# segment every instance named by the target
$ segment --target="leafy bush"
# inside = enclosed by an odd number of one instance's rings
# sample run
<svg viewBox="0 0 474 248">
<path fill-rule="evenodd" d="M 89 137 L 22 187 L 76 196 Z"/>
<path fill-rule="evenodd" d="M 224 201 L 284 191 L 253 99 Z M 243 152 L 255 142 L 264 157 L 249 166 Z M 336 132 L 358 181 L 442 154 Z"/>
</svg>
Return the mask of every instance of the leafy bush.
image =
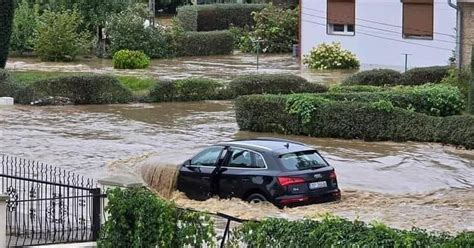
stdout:
<svg viewBox="0 0 474 248">
<path fill-rule="evenodd" d="M 84 52 L 89 44 L 89 35 L 83 32 L 79 34 L 79 27 L 82 22 L 82 18 L 77 10 L 65 10 L 57 12 L 46 10 L 41 16 L 38 25 L 37 36 L 35 40 L 35 52 L 41 59 L 49 61 L 72 61 L 80 54 Z"/>
<path fill-rule="evenodd" d="M 6 63 L 8 56 L 9 50 L 12 31 L 13 21 L 15 6 L 15 0 L 2 0 L 0 3 L 0 69 L 5 68 Z"/>
<path fill-rule="evenodd" d="M 338 85 L 329 88 L 329 92 L 334 93 L 345 93 L 364 92 L 379 92 L 391 89 L 389 88 L 376 86 L 368 85 L 348 85 L 350 86 L 342 85 Z"/>
<path fill-rule="evenodd" d="M 151 58 L 163 58 L 168 56 L 171 54 L 168 37 L 164 29 L 160 27 L 145 27 L 144 24 L 145 19 L 134 12 L 133 9 L 129 9 L 120 13 L 112 15 L 109 19 L 106 26 L 108 35 L 110 40 L 110 45 L 108 50 L 108 54 L 112 55 L 121 50 L 128 50 L 141 51 Z"/>
<path fill-rule="evenodd" d="M 28 0 L 22 0 L 18 5 L 17 10 L 16 8 L 13 24 L 13 31 L 11 39 L 11 45 L 10 50 L 17 52 L 20 54 L 25 53 L 23 52 L 33 51 L 34 47 L 34 38 L 40 16 L 39 13 L 39 5 L 34 4 L 31 8 Z"/>
<path fill-rule="evenodd" d="M 121 50 L 117 52 L 116 52 L 113 57 L 113 67 L 116 69 L 144 69 L 148 67 L 150 62 L 150 58 L 147 55 L 140 51 Z"/>
<path fill-rule="evenodd" d="M 183 101 L 193 101 L 208 100 L 219 99 L 219 91 L 223 86 L 222 84 L 216 81 L 210 79 L 198 78 L 189 78 L 187 79 L 178 80 L 172 81 L 158 81 L 150 92 L 150 100 L 156 102 Z"/>
<path fill-rule="evenodd" d="M 327 91 L 327 87 L 323 85 L 309 83 L 305 78 L 290 74 L 257 74 L 255 75 L 248 75 L 240 76 L 232 80 L 229 84 L 229 89 L 235 96 L 257 94 L 283 94 L 303 92 L 323 92 Z"/>
<path fill-rule="evenodd" d="M 116 188 L 107 192 L 108 204 L 106 210 L 109 215 L 101 231 L 101 236 L 98 242 L 98 247 L 197 247 L 209 246 L 212 247 L 216 244 L 214 240 L 215 233 L 212 219 L 207 215 L 200 213 L 180 210 L 172 203 L 159 198 L 146 188 L 138 188 L 121 190 L 120 188 Z"/>
<path fill-rule="evenodd" d="M 0 69 L 0 97 L 12 97 L 16 98 L 17 95 L 21 88 L 18 84 L 13 81 L 9 72 L 3 69 Z"/>
<path fill-rule="evenodd" d="M 226 30 L 231 26 L 242 27 L 249 26 L 253 26 L 254 22 L 251 13 L 260 11 L 268 5 L 262 4 L 205 4 L 207 5 L 187 6 L 179 7 L 177 10 L 177 17 L 181 22 L 185 31 L 203 31 Z"/>
<path fill-rule="evenodd" d="M 268 219 L 258 222 L 247 222 L 238 227 L 233 234 L 232 243 L 232 247 L 240 247 L 240 242 L 244 243 L 250 247 L 286 247 L 290 248 L 303 247 L 314 247 L 315 243 L 319 247 L 470 247 L 474 246 L 474 232 L 465 232 L 461 233 L 456 236 L 452 236 L 446 233 L 431 233 L 421 229 L 401 230 L 388 227 L 380 223 L 367 224 L 358 220 L 352 221 L 337 217 L 331 216 L 324 216 L 321 221 L 316 220 L 306 219 L 293 221 L 285 219 Z M 307 235 L 300 235 L 303 233 Z"/>
<path fill-rule="evenodd" d="M 132 95 L 131 91 L 123 86 L 115 77 L 102 75 L 92 75 L 88 76 L 80 76 L 62 77 L 37 81 L 28 87 L 31 95 L 29 100 L 32 101 L 42 98 L 51 96 L 66 97 L 71 99 L 74 104 L 100 104 L 123 103 L 127 103 L 132 99 Z"/>
<path fill-rule="evenodd" d="M 430 67 L 413 68 L 402 74 L 402 84 L 407 85 L 418 85 L 430 83 L 441 83 L 442 79 L 449 75 L 449 71 L 450 67 L 448 66 L 434 66 Z"/>
<path fill-rule="evenodd" d="M 459 88 L 464 97 L 464 99 L 468 99 L 469 84 L 470 82 L 469 81 L 471 77 L 471 73 L 468 69 L 464 69 L 450 68 L 450 69 L 447 76 L 442 79 L 440 83 L 449 85 L 454 86 Z"/>
<path fill-rule="evenodd" d="M 311 50 L 309 54 L 305 56 L 303 61 L 309 68 L 321 70 L 332 69 L 356 69 L 360 67 L 360 63 L 356 57 L 352 52 L 343 49 L 339 43 L 334 42 L 330 44 L 323 43 L 316 47 Z"/>
<path fill-rule="evenodd" d="M 234 49 L 234 44 L 233 35 L 228 31 L 210 31 L 208 32 L 188 32 L 184 33 L 182 37 L 180 37 L 178 42 L 179 44 L 177 54 L 180 56 L 200 56 L 219 55 L 223 55 L 232 54 Z"/>
<path fill-rule="evenodd" d="M 374 103 L 342 101 L 344 102 L 331 101 L 314 95 L 289 95 L 285 96 L 267 95 L 240 96 L 235 102 L 236 116 L 237 122 L 241 130 L 260 132 L 278 132 L 287 134 L 306 135 L 317 137 L 322 137 L 352 139 L 362 139 L 370 141 L 382 141 L 386 140 L 403 141 L 438 142 L 463 146 L 469 149 L 474 149 L 474 116 L 466 116 L 435 117 L 395 107 L 386 109 L 379 101 Z"/>
<path fill-rule="evenodd" d="M 239 49 L 245 52 L 256 52 L 258 47 L 256 42 L 252 42 L 256 40 L 261 40 L 259 47 L 261 52 L 268 53 L 292 52 L 292 44 L 297 44 L 298 36 L 297 38 L 298 28 L 298 9 L 283 9 L 271 5 L 258 12 L 253 13 L 253 17 L 255 22 L 255 25 L 252 31 L 243 31 L 238 41 Z"/>
<path fill-rule="evenodd" d="M 362 71 L 352 75 L 345 79 L 342 83 L 344 85 L 372 85 L 376 86 L 393 85 L 400 85 L 402 76 L 400 72 L 394 70 L 386 69 L 374 69 L 372 70 Z"/>
<path fill-rule="evenodd" d="M 329 99 L 339 101 L 376 102 L 382 100 L 390 101 L 394 106 L 434 116 L 447 116 L 459 114 L 464 110 L 464 100 L 458 88 L 447 85 L 436 85 L 428 84 L 414 87 L 400 87 L 377 92 L 361 92 L 333 93 L 319 94 L 318 96 Z"/>
</svg>

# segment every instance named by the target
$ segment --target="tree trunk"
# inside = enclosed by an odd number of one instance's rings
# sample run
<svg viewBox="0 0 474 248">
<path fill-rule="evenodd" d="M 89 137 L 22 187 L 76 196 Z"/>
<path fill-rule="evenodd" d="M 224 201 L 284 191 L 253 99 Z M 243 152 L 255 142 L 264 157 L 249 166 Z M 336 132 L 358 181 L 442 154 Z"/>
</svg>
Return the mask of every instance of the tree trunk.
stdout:
<svg viewBox="0 0 474 248">
<path fill-rule="evenodd" d="M 6 63 L 8 56 L 12 31 L 13 18 L 14 14 L 14 0 L 0 0 L 0 68 L 5 68 Z"/>
</svg>

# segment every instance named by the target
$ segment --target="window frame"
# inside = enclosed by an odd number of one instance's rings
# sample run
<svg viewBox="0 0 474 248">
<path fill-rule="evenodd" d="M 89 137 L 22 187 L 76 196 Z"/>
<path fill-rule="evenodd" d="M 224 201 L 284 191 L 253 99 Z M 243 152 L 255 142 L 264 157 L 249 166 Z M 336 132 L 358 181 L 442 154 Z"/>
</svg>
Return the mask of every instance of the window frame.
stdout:
<svg viewBox="0 0 474 248">
<path fill-rule="evenodd" d="M 223 152 L 225 148 L 220 146 L 213 146 L 206 148 L 194 156 L 190 159 L 190 165 L 194 167 L 199 167 L 216 168 L 217 166 L 217 164 L 220 160 Z M 220 150 L 219 154 L 216 161 L 214 165 L 210 166 L 211 165 L 203 165 L 193 164 L 192 161 L 197 157 L 204 153 L 204 152 L 208 150 L 209 150 L 214 148 L 219 148 Z"/>
<path fill-rule="evenodd" d="M 406 35 L 405 32 L 405 21 L 406 17 L 405 16 L 405 12 L 406 4 L 424 4 L 422 3 L 413 3 L 405 2 L 405 0 L 401 0 L 402 6 L 402 29 L 401 34 L 403 39 L 422 40 L 434 40 L 435 30 L 435 2 L 436 1 L 432 0 L 431 7 L 432 5 L 432 13 L 431 24 L 432 22 L 431 31 L 431 36 L 426 36 Z M 426 5 L 430 5 L 431 4 L 426 4 Z"/>
<path fill-rule="evenodd" d="M 326 0 L 326 33 L 327 35 L 344 36 L 355 36 L 356 34 L 356 16 L 357 10 L 356 12 L 357 6 L 357 0 L 354 0 L 354 14 L 353 12 L 354 18 L 354 22 L 351 24 L 338 24 L 330 23 L 329 12 L 329 4 L 330 0 Z M 333 28 L 334 25 L 344 25 L 344 31 L 342 32 L 334 31 Z M 353 30 L 355 31 L 349 32 L 348 29 L 348 25 L 353 25 Z"/>
<path fill-rule="evenodd" d="M 255 151 L 254 150 L 240 147 L 229 147 L 229 151 L 233 152 L 234 149 L 243 150 L 252 153 L 257 156 L 260 156 L 264 163 L 265 167 L 237 167 L 229 166 L 230 162 L 230 156 L 228 160 L 220 167 L 223 168 L 231 169 L 248 170 L 267 170 L 268 168 L 267 161 L 266 163 L 265 157 L 262 153 Z"/>
</svg>

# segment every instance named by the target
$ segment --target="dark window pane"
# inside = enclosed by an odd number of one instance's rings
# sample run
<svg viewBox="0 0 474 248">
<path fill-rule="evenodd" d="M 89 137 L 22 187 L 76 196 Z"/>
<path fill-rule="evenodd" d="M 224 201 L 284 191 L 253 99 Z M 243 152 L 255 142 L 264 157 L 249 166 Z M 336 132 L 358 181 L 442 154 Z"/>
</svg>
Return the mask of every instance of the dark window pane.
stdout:
<svg viewBox="0 0 474 248">
<path fill-rule="evenodd" d="M 354 25 L 347 25 L 347 31 L 350 32 L 354 32 Z"/>
<path fill-rule="evenodd" d="M 333 27 L 333 31 L 336 32 L 342 32 L 346 31 L 344 29 L 344 25 L 336 24 L 334 24 Z"/>
</svg>

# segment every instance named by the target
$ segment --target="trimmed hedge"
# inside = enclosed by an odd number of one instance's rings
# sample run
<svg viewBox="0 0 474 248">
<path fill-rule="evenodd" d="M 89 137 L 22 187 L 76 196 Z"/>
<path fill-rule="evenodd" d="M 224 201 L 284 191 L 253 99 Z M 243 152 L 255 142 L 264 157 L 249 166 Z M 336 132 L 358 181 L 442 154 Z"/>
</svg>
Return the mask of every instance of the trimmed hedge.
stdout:
<svg viewBox="0 0 474 248">
<path fill-rule="evenodd" d="M 352 75 L 345 79 L 342 83 L 342 85 L 371 85 L 375 86 L 394 85 L 398 85 L 401 83 L 402 75 L 400 72 L 394 70 L 386 69 L 374 69 L 372 70 L 362 71 Z"/>
<path fill-rule="evenodd" d="M 431 67 L 427 67 L 413 68 L 402 74 L 402 78 L 401 83 L 404 85 L 418 85 L 430 83 L 441 83 L 442 79 L 449 75 L 450 66 L 433 66 Z"/>
<path fill-rule="evenodd" d="M 468 149 L 474 149 L 474 116 L 434 117 L 395 107 L 385 100 L 373 103 L 353 102 L 338 102 L 311 95 L 289 95 L 285 96 L 269 95 L 240 96 L 235 102 L 236 116 L 237 122 L 241 130 L 260 132 L 272 132 L 319 137 L 354 139 L 362 139 L 370 141 L 383 141 L 387 140 L 402 141 L 438 142 L 463 146 Z"/>
<path fill-rule="evenodd" d="M 158 81 L 150 92 L 149 97 L 151 101 L 156 102 L 186 101 L 216 100 L 220 98 L 219 96 L 220 90 L 225 86 L 217 81 L 211 79 L 199 78 L 189 78 L 187 79 L 178 80 L 172 81 L 165 81 L 167 80 Z"/>
<path fill-rule="evenodd" d="M 178 56 L 198 56 L 221 55 L 225 55 L 232 54 L 234 49 L 234 38 L 231 32 L 227 31 L 212 31 L 208 32 L 187 32 L 180 38 L 178 50 Z"/>
<path fill-rule="evenodd" d="M 182 24 L 183 28 L 187 31 L 203 31 L 226 30 L 230 28 L 228 27 L 234 26 L 238 27 L 253 26 L 254 22 L 252 15 L 252 12 L 256 12 L 260 11 L 266 7 L 266 4 L 206 4 L 208 5 L 187 6 L 179 7 L 177 10 L 177 18 Z"/>
<path fill-rule="evenodd" d="M 229 89 L 235 96 L 257 94 L 283 94 L 307 92 L 316 93 L 325 92 L 329 89 L 325 86 L 320 84 L 310 83 L 302 77 L 290 74 L 257 74 L 251 75 L 240 76 L 232 80 L 229 84 Z"/>
<path fill-rule="evenodd" d="M 297 220 L 292 220 L 272 218 L 257 222 L 245 222 L 234 230 L 231 241 L 231 247 L 242 247 L 242 242 L 249 247 L 286 247 L 290 248 L 301 247 L 395 247 L 450 247 L 454 248 L 469 247 L 474 247 L 474 232 L 463 232 L 453 236 L 447 233 L 442 233 L 428 232 L 424 230 L 415 228 L 411 230 L 402 230 L 391 228 L 380 223 L 367 224 L 358 220 L 351 221 L 338 217 L 330 216 L 326 216 L 321 220 L 313 220 L 309 219 Z"/>
<path fill-rule="evenodd" d="M 65 97 L 70 98 L 74 104 L 101 104 L 126 103 L 132 100 L 132 95 L 131 91 L 122 85 L 115 77 L 103 75 L 92 75 L 88 76 L 80 76 L 62 77 L 37 81 L 28 87 L 28 91 L 30 94 L 29 100 L 32 101 L 42 98 L 52 96 Z"/>
<path fill-rule="evenodd" d="M 428 84 L 412 87 L 394 88 L 394 89 L 376 92 L 360 92 L 338 93 L 327 93 L 317 95 L 324 98 L 337 101 L 378 102 L 376 101 L 385 100 L 390 102 L 397 107 L 407 109 L 433 116 L 447 116 L 460 114 L 465 108 L 463 97 L 459 89 L 453 86 L 437 84 L 439 85 Z"/>
<path fill-rule="evenodd" d="M 367 85 L 353 85 L 348 86 L 342 85 L 338 85 L 329 88 L 329 92 L 332 93 L 345 93 L 364 92 L 379 92 L 389 90 L 392 88 Z"/>
</svg>

